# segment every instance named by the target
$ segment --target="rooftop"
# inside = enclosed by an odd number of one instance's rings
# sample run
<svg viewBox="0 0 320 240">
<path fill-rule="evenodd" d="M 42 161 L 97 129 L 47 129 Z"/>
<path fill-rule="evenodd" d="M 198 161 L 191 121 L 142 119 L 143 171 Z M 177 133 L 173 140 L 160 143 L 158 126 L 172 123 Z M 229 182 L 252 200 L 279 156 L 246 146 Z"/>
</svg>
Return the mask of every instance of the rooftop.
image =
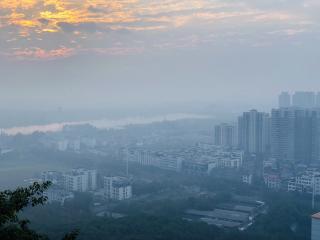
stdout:
<svg viewBox="0 0 320 240">
<path fill-rule="evenodd" d="M 318 213 L 317 213 L 311 216 L 313 219 L 317 219 L 320 220 L 320 212 Z"/>
<path fill-rule="evenodd" d="M 237 211 L 226 210 L 220 209 L 216 209 L 212 211 L 203 211 L 191 209 L 190 209 L 186 211 L 186 213 L 192 215 L 199 216 L 203 218 L 209 218 L 227 221 L 231 221 L 238 222 L 242 223 L 247 221 L 249 217 L 249 214 Z"/>
</svg>

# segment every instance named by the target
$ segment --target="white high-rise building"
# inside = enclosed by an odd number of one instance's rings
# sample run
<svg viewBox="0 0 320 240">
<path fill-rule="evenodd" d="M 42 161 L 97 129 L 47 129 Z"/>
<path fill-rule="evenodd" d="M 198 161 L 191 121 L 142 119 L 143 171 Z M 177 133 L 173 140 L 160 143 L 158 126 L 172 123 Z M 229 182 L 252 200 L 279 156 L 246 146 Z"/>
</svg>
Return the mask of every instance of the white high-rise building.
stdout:
<svg viewBox="0 0 320 240">
<path fill-rule="evenodd" d="M 75 169 L 73 169 L 73 170 L 67 173 L 63 174 L 63 184 L 66 190 L 69 191 L 83 192 L 95 190 L 97 187 L 97 171 L 95 170 Z"/>
</svg>

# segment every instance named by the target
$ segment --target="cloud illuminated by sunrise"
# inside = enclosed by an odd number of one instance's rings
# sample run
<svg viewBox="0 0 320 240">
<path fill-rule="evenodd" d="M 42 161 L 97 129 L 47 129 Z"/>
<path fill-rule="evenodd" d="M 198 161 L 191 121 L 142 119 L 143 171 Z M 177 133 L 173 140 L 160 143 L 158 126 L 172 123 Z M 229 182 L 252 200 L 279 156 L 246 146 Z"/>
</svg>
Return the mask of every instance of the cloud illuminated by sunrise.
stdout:
<svg viewBox="0 0 320 240">
<path fill-rule="evenodd" d="M 179 29 L 183 29 L 186 34 L 193 35 L 196 27 L 208 28 L 208 35 L 212 33 L 213 26 L 224 24 L 230 26 L 255 22 L 262 24 L 273 22 L 288 22 L 305 20 L 300 18 L 288 11 L 263 10 L 249 4 L 245 1 L 197 0 L 165 0 L 161 1 L 151 0 L 0 0 L 0 34 L 7 45 L 2 47 L 6 49 L 21 49 L 17 51 L 12 51 L 14 56 L 18 56 L 44 59 L 48 58 L 70 56 L 72 51 L 64 51 L 71 48 L 73 53 L 85 49 L 104 49 L 115 49 L 115 45 L 118 41 L 128 44 L 123 49 L 139 49 L 149 44 L 156 46 L 175 45 L 176 43 L 166 43 L 167 38 L 165 33 Z M 132 45 L 146 40 L 141 40 L 139 36 L 135 39 L 128 38 L 129 32 L 136 32 L 142 34 L 163 34 L 161 39 L 152 41 L 142 46 Z M 60 52 L 62 45 L 67 47 Z M 293 26 L 285 26 L 291 29 Z M 275 31 L 282 30 L 272 29 Z"/>
</svg>

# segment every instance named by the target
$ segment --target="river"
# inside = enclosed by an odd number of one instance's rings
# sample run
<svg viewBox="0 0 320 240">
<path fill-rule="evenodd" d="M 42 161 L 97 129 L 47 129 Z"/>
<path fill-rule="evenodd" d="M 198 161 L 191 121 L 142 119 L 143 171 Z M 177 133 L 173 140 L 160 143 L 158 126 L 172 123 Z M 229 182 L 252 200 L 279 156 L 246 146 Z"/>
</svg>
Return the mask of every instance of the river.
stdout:
<svg viewBox="0 0 320 240">
<path fill-rule="evenodd" d="M 65 126 L 72 126 L 88 124 L 100 129 L 116 129 L 123 128 L 130 125 L 143 124 L 147 124 L 166 121 L 174 121 L 186 119 L 203 119 L 212 118 L 212 117 L 204 115 L 190 114 L 179 113 L 175 114 L 171 114 L 158 116 L 148 117 L 130 117 L 118 119 L 105 119 L 85 121 L 65 122 L 45 124 L 46 125 L 35 125 L 14 127 L 10 128 L 0 129 L 1 133 L 9 135 L 15 135 L 20 134 L 27 135 L 32 134 L 35 132 L 44 132 L 42 133 L 51 132 L 55 132 L 62 131 Z"/>
</svg>

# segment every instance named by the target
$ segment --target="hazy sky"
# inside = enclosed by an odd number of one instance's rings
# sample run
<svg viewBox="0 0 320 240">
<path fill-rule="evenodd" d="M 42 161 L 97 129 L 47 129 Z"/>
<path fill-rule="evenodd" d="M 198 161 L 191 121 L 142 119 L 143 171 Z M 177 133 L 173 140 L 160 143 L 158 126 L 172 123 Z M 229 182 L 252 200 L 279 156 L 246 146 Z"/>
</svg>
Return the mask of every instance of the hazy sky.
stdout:
<svg viewBox="0 0 320 240">
<path fill-rule="evenodd" d="M 275 96 L 282 90 L 320 90 L 320 0 L 140 0 L 0 0 L 0 107 L 56 107 L 60 106 L 73 107 L 83 107 L 126 106 L 155 103 L 160 104 L 191 102 L 205 102 L 268 103 L 272 104 L 276 101 Z"/>
</svg>

